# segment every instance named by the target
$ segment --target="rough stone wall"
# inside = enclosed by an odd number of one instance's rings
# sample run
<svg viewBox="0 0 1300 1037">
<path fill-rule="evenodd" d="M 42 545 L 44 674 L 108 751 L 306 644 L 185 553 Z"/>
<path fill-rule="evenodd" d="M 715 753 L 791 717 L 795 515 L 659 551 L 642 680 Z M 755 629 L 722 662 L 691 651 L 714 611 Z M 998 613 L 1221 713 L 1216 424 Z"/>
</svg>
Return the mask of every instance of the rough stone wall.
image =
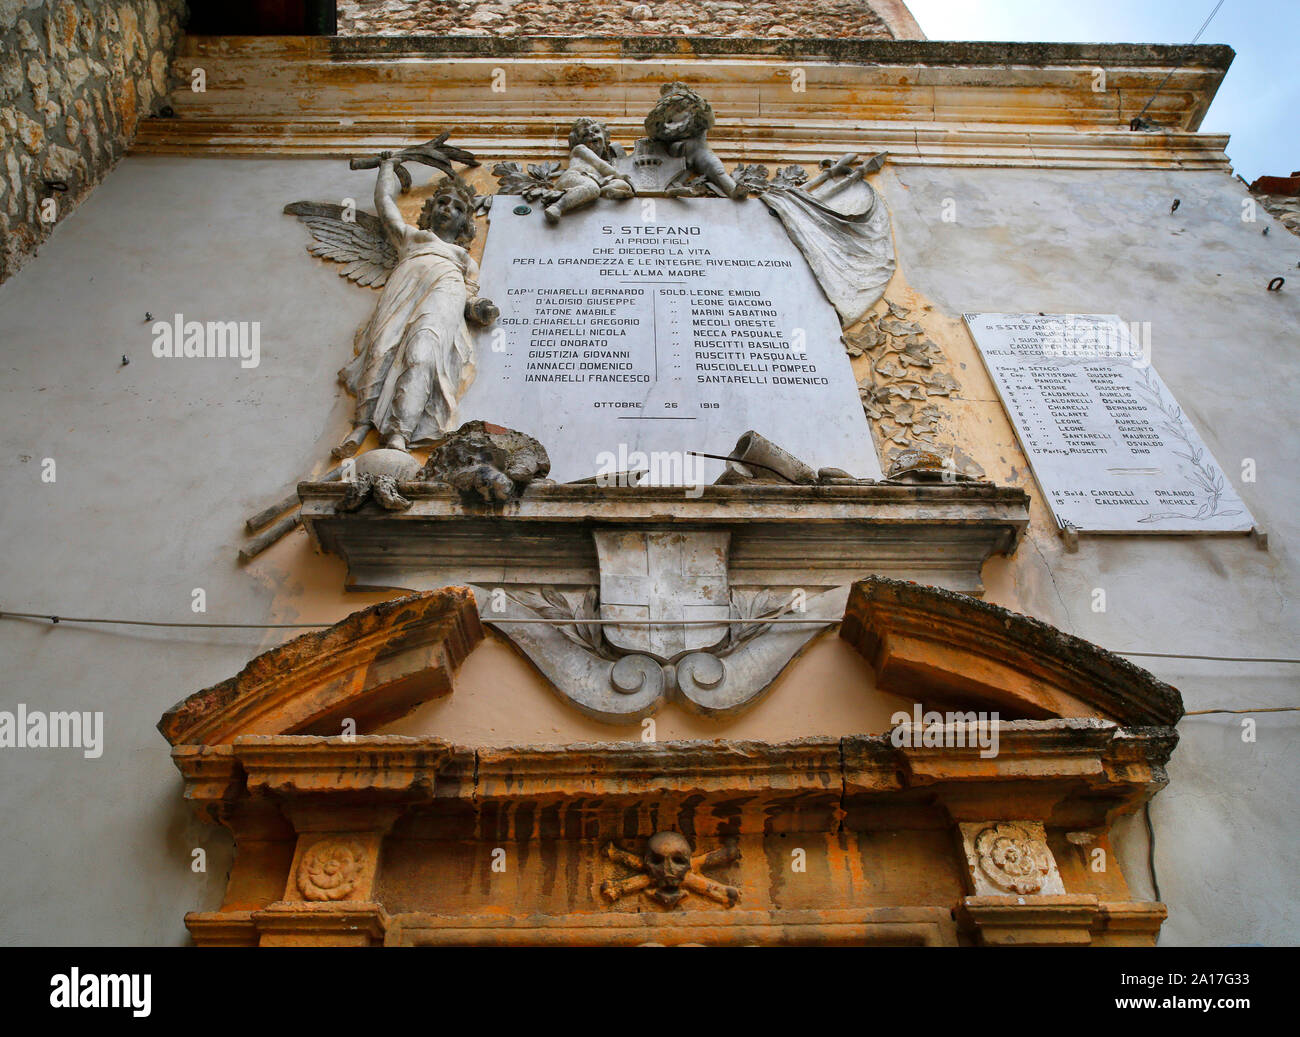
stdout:
<svg viewBox="0 0 1300 1037">
<path fill-rule="evenodd" d="M 110 169 L 123 152 L 141 118 L 150 115 L 166 96 L 169 56 L 178 37 L 185 6 L 182 0 L 82 0 L 0 0 L 0 281 L 5 280 Z M 63 181 L 67 192 L 50 190 L 45 181 Z"/>
<path fill-rule="evenodd" d="M 642 3 L 631 0 L 434 0 L 338 0 L 338 31 L 340 35 L 434 35 L 607 36 L 611 37 L 685 35 L 718 37 L 737 36 L 827 38 L 893 38 L 894 34 L 869 0 L 715 0 L 656 0 Z"/>
<path fill-rule="evenodd" d="M 1284 226 L 1294 234 L 1300 235 L 1300 195 L 1282 195 L 1258 194 L 1256 196 L 1261 208 L 1278 219 Z"/>
</svg>

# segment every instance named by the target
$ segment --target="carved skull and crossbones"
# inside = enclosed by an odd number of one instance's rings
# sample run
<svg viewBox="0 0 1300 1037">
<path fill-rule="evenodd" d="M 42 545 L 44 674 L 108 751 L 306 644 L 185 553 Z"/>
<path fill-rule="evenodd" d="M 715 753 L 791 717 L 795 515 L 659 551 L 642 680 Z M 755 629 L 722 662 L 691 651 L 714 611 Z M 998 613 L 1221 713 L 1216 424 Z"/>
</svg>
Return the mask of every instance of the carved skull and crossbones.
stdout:
<svg viewBox="0 0 1300 1037">
<path fill-rule="evenodd" d="M 715 850 L 693 854 L 689 842 L 678 832 L 657 832 L 648 839 L 644 856 L 639 856 L 610 843 L 605 848 L 605 857 L 640 873 L 620 881 L 606 880 L 601 885 L 601 893 L 612 902 L 632 893 L 644 891 L 646 896 L 667 907 L 674 907 L 690 892 L 730 907 L 738 902 L 740 894 L 736 888 L 715 881 L 701 874 L 702 869 L 735 861 L 740 858 L 739 848 L 734 844 L 725 845 Z"/>
</svg>

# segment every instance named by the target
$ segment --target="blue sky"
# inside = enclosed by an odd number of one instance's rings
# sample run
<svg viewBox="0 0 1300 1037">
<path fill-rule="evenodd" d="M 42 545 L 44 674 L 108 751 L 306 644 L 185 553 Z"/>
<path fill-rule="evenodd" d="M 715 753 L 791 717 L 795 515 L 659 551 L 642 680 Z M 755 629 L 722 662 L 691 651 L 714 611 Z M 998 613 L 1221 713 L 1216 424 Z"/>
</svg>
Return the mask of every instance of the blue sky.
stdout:
<svg viewBox="0 0 1300 1037">
<path fill-rule="evenodd" d="M 1232 134 L 1227 151 L 1236 172 L 1249 182 L 1261 175 L 1285 176 L 1300 168 L 1300 0 L 1226 0 L 1199 42 L 1229 44 L 1237 53 L 1201 129 Z M 938 40 L 1117 42 L 1187 44 L 1215 5 L 1216 0 L 905 0 L 927 38 Z"/>
</svg>

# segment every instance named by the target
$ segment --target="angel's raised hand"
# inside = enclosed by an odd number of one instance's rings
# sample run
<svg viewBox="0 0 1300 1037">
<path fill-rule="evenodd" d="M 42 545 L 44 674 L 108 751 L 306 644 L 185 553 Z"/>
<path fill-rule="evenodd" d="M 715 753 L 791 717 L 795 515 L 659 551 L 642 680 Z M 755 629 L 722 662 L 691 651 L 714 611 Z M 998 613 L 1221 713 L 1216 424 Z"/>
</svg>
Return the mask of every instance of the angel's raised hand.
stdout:
<svg viewBox="0 0 1300 1037">
<path fill-rule="evenodd" d="M 498 318 L 500 310 L 490 299 L 478 298 L 468 305 L 466 315 L 468 319 L 481 326 L 487 326 Z"/>
</svg>

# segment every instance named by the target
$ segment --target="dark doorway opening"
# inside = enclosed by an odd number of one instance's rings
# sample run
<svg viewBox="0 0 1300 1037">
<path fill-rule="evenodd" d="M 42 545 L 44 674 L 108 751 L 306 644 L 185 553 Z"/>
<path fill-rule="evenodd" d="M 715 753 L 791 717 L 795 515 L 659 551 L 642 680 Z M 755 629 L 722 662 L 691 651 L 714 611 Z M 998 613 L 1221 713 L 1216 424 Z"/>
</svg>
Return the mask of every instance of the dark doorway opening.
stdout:
<svg viewBox="0 0 1300 1037">
<path fill-rule="evenodd" d="M 335 35 L 337 30 L 336 0 L 189 0 L 190 17 L 186 29 L 192 35 Z"/>
</svg>

